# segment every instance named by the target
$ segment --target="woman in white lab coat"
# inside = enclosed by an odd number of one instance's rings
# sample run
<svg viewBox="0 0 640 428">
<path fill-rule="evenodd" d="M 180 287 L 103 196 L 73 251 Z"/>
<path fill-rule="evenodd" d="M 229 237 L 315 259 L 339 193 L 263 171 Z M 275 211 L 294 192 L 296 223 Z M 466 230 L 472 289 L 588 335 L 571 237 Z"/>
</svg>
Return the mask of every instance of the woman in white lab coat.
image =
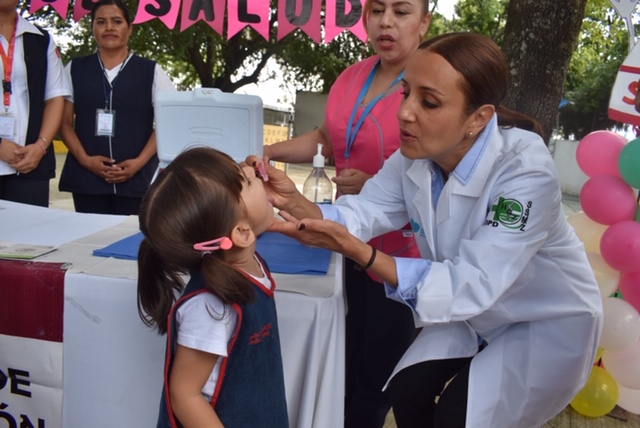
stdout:
<svg viewBox="0 0 640 428">
<path fill-rule="evenodd" d="M 538 134 L 523 129 L 538 130 L 536 121 L 499 107 L 507 89 L 509 69 L 501 50 L 489 38 L 469 33 L 456 33 L 437 37 L 424 43 L 409 62 L 403 83 L 405 99 L 399 111 L 402 145 L 374 178 L 368 181 L 359 195 L 341 197 L 334 206 L 320 208 L 304 200 L 285 175 L 272 168 L 268 187 L 286 222 L 276 222 L 272 227 L 306 243 L 339 251 L 386 281 L 388 296 L 411 307 L 421 332 L 397 366 L 390 382 L 397 427 L 538 428 L 562 410 L 585 384 L 595 358 L 602 325 L 602 305 L 599 290 L 582 245 L 565 219 L 555 167 L 546 147 Z M 401 259 L 378 253 L 365 243 L 372 237 L 411 222 L 423 259 Z"/>
</svg>

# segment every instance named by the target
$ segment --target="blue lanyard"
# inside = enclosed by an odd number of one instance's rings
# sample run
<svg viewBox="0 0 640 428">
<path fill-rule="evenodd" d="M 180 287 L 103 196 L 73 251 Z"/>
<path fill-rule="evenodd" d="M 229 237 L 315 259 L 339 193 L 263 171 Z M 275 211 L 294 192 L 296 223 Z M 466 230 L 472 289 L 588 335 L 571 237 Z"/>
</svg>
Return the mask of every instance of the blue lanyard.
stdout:
<svg viewBox="0 0 640 428">
<path fill-rule="evenodd" d="M 404 71 L 392 82 L 388 89 L 381 93 L 369 103 L 357 123 L 354 130 L 353 123 L 358 109 L 369 89 L 372 83 L 381 60 L 378 60 L 369 75 L 361 91 L 353 110 L 347 127 L 346 140 L 345 159 L 348 161 L 351 149 L 355 141 L 356 136 L 364 121 L 364 120 L 376 104 L 387 92 L 390 89 L 399 83 L 402 79 L 404 75 Z"/>
</svg>

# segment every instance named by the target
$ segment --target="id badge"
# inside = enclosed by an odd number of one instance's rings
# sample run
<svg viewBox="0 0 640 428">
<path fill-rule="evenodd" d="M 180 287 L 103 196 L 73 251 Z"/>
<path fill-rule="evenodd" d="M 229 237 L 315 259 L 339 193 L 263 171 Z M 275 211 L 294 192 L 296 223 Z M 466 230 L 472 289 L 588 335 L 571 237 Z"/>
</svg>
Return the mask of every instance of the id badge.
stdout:
<svg viewBox="0 0 640 428">
<path fill-rule="evenodd" d="M 15 119 L 13 116 L 6 114 L 8 115 L 0 115 L 0 137 L 8 139 L 14 139 L 15 123 Z"/>
<path fill-rule="evenodd" d="M 96 114 L 96 136 L 106 136 L 113 137 L 115 129 L 115 110 L 97 109 Z"/>
</svg>

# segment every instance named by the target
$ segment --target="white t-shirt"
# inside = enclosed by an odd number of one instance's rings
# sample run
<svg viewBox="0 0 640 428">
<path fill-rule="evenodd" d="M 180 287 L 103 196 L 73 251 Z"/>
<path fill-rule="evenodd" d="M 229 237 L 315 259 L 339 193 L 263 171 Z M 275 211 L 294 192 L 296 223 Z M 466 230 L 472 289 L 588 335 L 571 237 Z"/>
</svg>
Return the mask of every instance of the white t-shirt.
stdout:
<svg viewBox="0 0 640 428">
<path fill-rule="evenodd" d="M 224 357 L 228 357 L 228 346 L 236 327 L 238 314 L 232 306 L 223 304 L 216 296 L 210 293 L 201 293 L 188 300 L 179 307 L 176 314 L 176 319 L 179 345 Z M 223 358 L 219 358 L 202 390 L 202 395 L 210 401 L 215 390 Z M 270 290 L 273 285 L 264 271 L 264 267 L 260 264 L 263 274 L 262 278 L 251 276 Z"/>
<path fill-rule="evenodd" d="M 157 62 L 154 69 L 154 78 L 152 86 L 152 105 L 155 101 L 155 96 L 157 92 L 168 91 L 177 91 L 173 83 L 167 74 Z M 71 60 L 64 68 L 65 73 L 70 87 L 71 85 L 70 94 L 65 99 L 74 104 L 74 97 L 71 73 Z M 110 84 L 112 82 L 121 70 L 122 62 L 111 69 L 105 69 L 105 74 Z M 124 67 L 133 54 L 134 53 L 130 53 L 125 62 Z"/>
</svg>

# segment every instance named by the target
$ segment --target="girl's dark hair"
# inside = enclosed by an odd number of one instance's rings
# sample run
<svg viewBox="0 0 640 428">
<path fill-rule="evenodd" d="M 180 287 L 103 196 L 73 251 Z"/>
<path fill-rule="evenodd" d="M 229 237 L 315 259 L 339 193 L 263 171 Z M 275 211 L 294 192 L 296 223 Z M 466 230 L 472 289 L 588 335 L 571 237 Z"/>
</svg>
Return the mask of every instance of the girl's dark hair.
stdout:
<svg viewBox="0 0 640 428">
<path fill-rule="evenodd" d="M 442 57 L 455 69 L 462 75 L 459 85 L 465 96 L 467 107 L 466 113 L 470 114 L 483 105 L 489 104 L 495 107 L 498 118 L 498 124 L 502 127 L 516 127 L 535 132 L 542 136 L 542 127 L 536 120 L 526 115 L 512 111 L 500 105 L 506 95 L 509 81 L 509 69 L 507 61 L 501 49 L 490 38 L 478 34 L 461 32 L 444 34 L 423 42 L 418 49 L 434 52 Z"/>
<path fill-rule="evenodd" d="M 131 26 L 131 19 L 129 10 L 125 3 L 121 0 L 100 0 L 93 4 L 90 14 L 92 26 L 94 21 L 96 12 L 101 7 L 107 5 L 114 5 L 118 7 L 122 12 L 124 18 L 129 26 Z"/>
<path fill-rule="evenodd" d="M 184 282 L 180 276 L 194 270 L 201 270 L 207 288 L 224 303 L 246 303 L 254 298 L 253 289 L 243 274 L 224 260 L 225 250 L 214 251 L 204 255 L 192 247 L 196 243 L 228 236 L 244 212 L 241 194 L 244 177 L 240 168 L 229 156 L 214 149 L 200 147 L 187 150 L 175 158 L 150 187 L 142 202 L 139 216 L 140 228 L 144 236 L 138 255 L 138 312 L 144 323 L 151 327 L 156 326 L 160 334 L 166 333 L 168 316 L 177 294 L 184 290 Z"/>
</svg>

